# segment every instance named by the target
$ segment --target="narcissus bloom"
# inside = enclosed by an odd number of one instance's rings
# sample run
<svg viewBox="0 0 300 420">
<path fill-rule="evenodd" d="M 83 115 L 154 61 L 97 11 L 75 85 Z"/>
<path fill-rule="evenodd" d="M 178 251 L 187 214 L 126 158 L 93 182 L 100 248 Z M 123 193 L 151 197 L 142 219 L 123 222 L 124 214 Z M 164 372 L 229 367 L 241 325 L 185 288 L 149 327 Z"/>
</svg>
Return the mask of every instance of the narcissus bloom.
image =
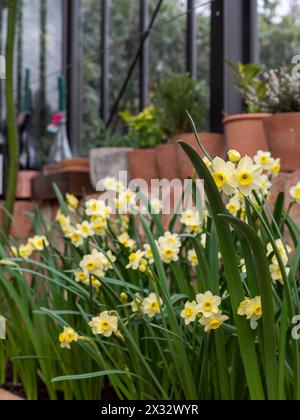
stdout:
<svg viewBox="0 0 300 420">
<path fill-rule="evenodd" d="M 223 315 L 221 311 L 217 312 L 218 313 L 213 314 L 209 317 L 205 317 L 203 316 L 199 321 L 200 324 L 205 327 L 205 332 L 214 331 L 218 330 L 229 318 L 228 316 L 224 315 Z"/>
<path fill-rule="evenodd" d="M 157 245 L 161 260 L 165 263 L 177 262 L 179 259 L 179 255 L 180 251 L 181 243 L 179 236 L 176 234 L 171 234 L 170 232 L 166 232 L 164 236 L 160 237 L 158 240 Z"/>
<path fill-rule="evenodd" d="M 201 223 L 200 216 L 198 211 L 193 209 L 188 209 L 183 212 L 182 213 L 181 217 L 180 222 L 186 226 L 186 232 L 193 233 L 199 233 L 201 229 Z"/>
<path fill-rule="evenodd" d="M 261 176 L 261 180 L 260 189 L 261 191 L 264 196 L 268 196 L 271 188 L 272 187 L 272 183 L 269 180 L 269 179 L 267 175 L 263 175 Z"/>
<path fill-rule="evenodd" d="M 90 237 L 93 237 L 95 233 L 92 227 L 88 221 L 84 221 L 76 226 L 77 231 L 82 237 L 86 239 Z"/>
<path fill-rule="evenodd" d="M 58 211 L 56 218 L 56 220 L 59 224 L 61 228 L 63 231 L 71 225 L 71 221 L 69 216 L 65 216 L 61 211 Z"/>
<path fill-rule="evenodd" d="M 150 205 L 151 203 L 152 212 L 153 210 L 155 214 L 160 214 L 163 208 L 163 206 L 162 202 L 158 199 L 152 199 Z"/>
<path fill-rule="evenodd" d="M 224 191 L 225 194 L 230 195 L 234 194 L 235 187 L 233 182 L 232 177 L 235 167 L 232 162 L 225 162 L 222 158 L 216 157 L 213 161 L 210 169 L 213 177 L 217 186 L 220 191 Z"/>
<path fill-rule="evenodd" d="M 292 249 L 287 245 L 285 246 L 280 238 L 279 240 L 276 240 L 276 247 L 281 257 L 284 264 L 287 265 L 289 260 L 288 253 L 289 255 L 292 251 Z M 267 252 L 268 256 L 274 252 L 273 249 L 273 247 L 271 243 L 270 242 L 267 246 Z M 272 259 L 272 263 L 276 265 L 278 264 L 277 258 L 275 254 Z"/>
<path fill-rule="evenodd" d="M 93 318 L 89 325 L 91 328 L 94 335 L 102 335 L 107 338 L 118 332 L 118 317 L 107 311 L 103 311 L 98 317 Z"/>
<path fill-rule="evenodd" d="M 281 169 L 281 163 L 280 159 L 276 159 L 276 161 L 275 159 L 271 165 L 270 170 L 270 174 L 272 175 L 276 175 L 274 176 L 278 175 Z"/>
<path fill-rule="evenodd" d="M 136 193 L 129 189 L 120 192 L 119 196 L 115 201 L 115 205 L 117 210 L 122 214 L 126 214 L 131 212 L 135 210 L 136 209 L 137 195 Z"/>
<path fill-rule="evenodd" d="M 87 201 L 85 205 L 86 209 L 86 215 L 88 216 L 92 216 L 109 217 L 110 213 L 111 213 L 111 209 L 107 206 L 106 205 L 104 201 L 97 199 L 92 199 L 88 201 Z"/>
<path fill-rule="evenodd" d="M 75 196 L 71 194 L 66 194 L 66 199 L 68 206 L 70 210 L 75 210 L 77 209 L 79 205 L 79 201 L 76 196 Z"/>
<path fill-rule="evenodd" d="M 104 275 L 106 271 L 112 267 L 112 262 L 115 262 L 115 258 L 111 252 L 112 251 L 108 251 L 107 256 L 100 252 L 94 249 L 92 254 L 86 255 L 80 263 L 80 268 L 88 274 L 92 274 L 100 277 Z"/>
<path fill-rule="evenodd" d="M 105 233 L 107 226 L 107 220 L 106 218 L 102 216 L 97 216 L 99 217 L 93 217 L 91 220 L 91 227 L 94 232 L 97 236 L 101 236 L 105 235 Z"/>
<path fill-rule="evenodd" d="M 193 267 L 197 267 L 199 263 L 198 257 L 195 250 L 193 249 L 188 252 L 188 260 L 191 264 Z"/>
<path fill-rule="evenodd" d="M 240 199 L 236 196 L 235 196 L 231 198 L 226 206 L 227 210 L 233 215 L 236 216 L 239 211 L 241 210 L 241 204 Z"/>
<path fill-rule="evenodd" d="M 146 267 L 147 267 L 147 262 L 145 258 L 145 252 L 138 250 L 139 251 L 130 254 L 129 259 L 129 263 L 126 267 L 126 269 L 139 270 L 143 272 L 144 272 Z"/>
<path fill-rule="evenodd" d="M 262 308 L 261 297 L 260 296 L 253 299 L 249 299 L 249 298 L 245 299 L 240 305 L 238 309 L 238 315 L 242 316 L 246 316 L 247 320 L 255 321 L 259 320 L 262 316 L 263 313 Z"/>
<path fill-rule="evenodd" d="M 290 194 L 294 201 L 298 204 L 300 204 L 300 182 L 298 182 L 296 186 L 293 186 L 290 190 Z"/>
<path fill-rule="evenodd" d="M 79 337 L 77 333 L 71 328 L 67 327 L 65 327 L 63 332 L 59 335 L 59 340 L 61 348 L 66 349 L 71 349 L 71 344 L 78 341 Z"/>
<path fill-rule="evenodd" d="M 77 231 L 73 230 L 69 237 L 73 245 L 78 248 L 84 244 L 84 239 L 82 235 Z"/>
<path fill-rule="evenodd" d="M 272 157 L 270 152 L 264 151 L 258 151 L 255 157 L 254 158 L 254 162 L 258 165 L 262 166 L 264 169 L 265 170 L 269 170 L 274 161 L 274 160 Z"/>
<path fill-rule="evenodd" d="M 18 248 L 14 246 L 11 247 L 12 256 L 17 258 L 20 257 L 26 259 L 30 257 L 32 255 L 33 251 L 33 249 L 31 245 L 29 244 L 25 245 L 22 245 Z"/>
<path fill-rule="evenodd" d="M 151 318 L 160 313 L 162 304 L 162 299 L 158 297 L 155 293 L 151 293 L 148 297 L 143 300 L 142 305 L 141 307 L 144 314 Z"/>
<path fill-rule="evenodd" d="M 143 246 L 145 254 L 145 258 L 147 259 L 149 264 L 153 264 L 154 262 L 154 258 L 152 250 L 150 245 L 148 244 L 146 244 Z"/>
<path fill-rule="evenodd" d="M 185 325 L 189 325 L 190 323 L 195 321 L 197 316 L 200 312 L 199 309 L 199 305 L 197 305 L 196 301 L 192 301 L 194 302 L 188 302 L 186 303 L 184 308 L 181 313 L 181 317 L 184 319 L 185 323 Z"/>
<path fill-rule="evenodd" d="M 81 271 L 79 271 L 75 273 L 75 281 L 79 283 L 83 283 L 84 285 L 89 286 L 91 285 L 97 292 L 103 284 L 94 276 L 91 276 L 87 274 L 88 273 Z"/>
<path fill-rule="evenodd" d="M 252 191 L 260 189 L 261 181 L 261 175 L 263 170 L 262 166 L 253 164 L 253 160 L 250 157 L 246 156 L 239 163 L 237 169 L 233 173 L 233 178 L 234 184 L 239 188 L 240 192 L 247 196 L 251 195 Z"/>
<path fill-rule="evenodd" d="M 196 300 L 198 304 L 199 311 L 205 318 L 209 318 L 219 313 L 219 307 L 221 303 L 221 299 L 219 296 L 215 296 L 209 291 L 207 291 L 207 292 L 203 294 L 199 294 L 196 296 Z"/>
<path fill-rule="evenodd" d="M 116 178 L 111 177 L 107 177 L 102 181 L 104 188 L 108 191 L 115 192 L 119 192 L 124 190 L 125 188 L 124 184 L 116 179 Z"/>
<path fill-rule="evenodd" d="M 43 251 L 45 246 L 46 247 L 49 246 L 49 243 L 46 237 L 44 236 L 34 236 L 34 237 L 29 239 L 28 242 L 29 245 L 36 251 Z"/>
<path fill-rule="evenodd" d="M 271 264 L 270 267 L 270 271 L 273 283 L 275 284 L 278 282 L 284 285 L 283 275 L 280 267 L 277 261 L 276 262 Z M 290 268 L 285 266 L 286 273 L 288 276 L 290 272 Z"/>
<path fill-rule="evenodd" d="M 142 303 L 142 300 L 139 293 L 137 293 L 135 294 L 135 298 L 131 303 L 131 309 L 133 313 L 135 313 L 139 311 L 137 310 L 141 307 Z"/>
<path fill-rule="evenodd" d="M 241 160 L 241 156 L 239 152 L 235 150 L 229 150 L 228 152 L 228 156 L 229 160 L 233 163 L 237 163 Z"/>
<path fill-rule="evenodd" d="M 127 232 L 125 232 L 117 238 L 121 245 L 122 245 L 126 248 L 127 248 L 131 250 L 136 246 L 136 242 L 132 239 L 129 236 Z"/>
</svg>

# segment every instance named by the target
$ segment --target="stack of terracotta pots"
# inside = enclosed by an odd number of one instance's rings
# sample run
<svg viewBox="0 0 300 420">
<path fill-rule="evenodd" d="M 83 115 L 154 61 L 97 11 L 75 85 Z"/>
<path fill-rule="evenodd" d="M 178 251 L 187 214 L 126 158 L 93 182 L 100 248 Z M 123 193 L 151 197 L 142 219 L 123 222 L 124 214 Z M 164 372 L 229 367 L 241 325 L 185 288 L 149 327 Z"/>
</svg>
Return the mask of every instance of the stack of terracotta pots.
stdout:
<svg viewBox="0 0 300 420">
<path fill-rule="evenodd" d="M 300 113 L 289 113 L 269 114 L 261 113 L 259 114 L 245 114 L 229 116 L 224 119 L 224 124 L 226 139 L 226 146 L 227 150 L 233 149 L 237 150 L 243 155 L 248 155 L 252 157 L 256 154 L 258 150 L 269 150 L 274 157 L 281 159 L 282 172 L 292 172 L 300 169 Z"/>
<path fill-rule="evenodd" d="M 148 184 L 154 179 L 166 179 L 168 180 L 179 179 L 183 180 L 192 177 L 194 170 L 193 166 L 190 160 L 179 144 L 179 140 L 187 143 L 195 149 L 203 158 L 204 156 L 193 133 L 182 133 L 184 134 L 174 136 L 168 144 L 163 144 L 158 146 L 154 149 L 134 150 L 128 153 L 128 163 L 130 175 L 132 179 L 140 178 L 146 180 Z M 209 155 L 213 158 L 217 156 L 223 157 L 225 150 L 225 143 L 223 134 L 211 133 L 199 133 L 199 137 Z"/>
</svg>

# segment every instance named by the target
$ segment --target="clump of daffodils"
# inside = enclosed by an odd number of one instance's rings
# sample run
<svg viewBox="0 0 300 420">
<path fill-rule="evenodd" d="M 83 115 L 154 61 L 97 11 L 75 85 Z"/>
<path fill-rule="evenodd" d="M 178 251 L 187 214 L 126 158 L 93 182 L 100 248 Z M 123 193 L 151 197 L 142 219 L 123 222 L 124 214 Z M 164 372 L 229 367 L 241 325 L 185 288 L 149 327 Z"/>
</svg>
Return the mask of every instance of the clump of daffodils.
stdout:
<svg viewBox="0 0 300 420">
<path fill-rule="evenodd" d="M 104 253 L 94 249 L 91 254 L 85 255 L 80 263 L 80 267 L 85 274 L 99 277 L 104 276 L 107 271 L 112 268 L 112 263 L 116 261 L 116 257 L 109 250 L 106 255 Z"/>
<path fill-rule="evenodd" d="M 87 286 L 91 286 L 98 292 L 102 285 L 102 283 L 94 276 L 88 274 L 87 272 L 83 271 L 79 271 L 75 272 L 75 280 L 77 283 L 81 283 Z"/>
<path fill-rule="evenodd" d="M 11 251 L 12 255 L 16 258 L 20 257 L 24 259 L 29 259 L 35 251 L 36 252 L 42 252 L 45 248 L 49 246 L 49 242 L 45 236 L 38 236 L 36 235 L 35 237 L 29 238 L 26 244 L 22 244 L 18 247 L 14 246 L 11 247 Z"/>
<path fill-rule="evenodd" d="M 183 212 L 182 213 L 180 221 L 184 226 L 185 224 L 185 231 L 189 233 L 199 233 L 201 230 L 201 225 L 202 225 L 200 216 L 198 211 L 194 209 L 188 209 Z"/>
<path fill-rule="evenodd" d="M 219 296 L 214 296 L 209 290 L 203 294 L 198 294 L 195 301 L 186 303 L 184 308 L 181 313 L 181 316 L 184 320 L 186 326 L 193 322 L 199 317 L 199 322 L 204 328 L 205 332 L 208 332 L 212 330 L 218 330 L 229 318 L 220 311 L 221 299 Z"/>
<path fill-rule="evenodd" d="M 245 316 L 248 320 L 256 322 L 257 321 L 262 317 L 263 313 L 261 299 L 261 297 L 259 296 L 252 299 L 246 298 L 240 305 L 238 309 L 238 315 L 241 316 Z"/>
<path fill-rule="evenodd" d="M 115 312 L 103 311 L 98 317 L 94 317 L 89 324 L 91 328 L 94 335 L 102 335 L 107 338 L 111 337 L 113 334 L 118 335 L 118 318 L 115 314 Z"/>
<path fill-rule="evenodd" d="M 65 327 L 63 332 L 59 335 L 59 340 L 61 348 L 66 349 L 71 349 L 71 345 L 72 343 L 76 343 L 79 339 L 79 335 L 74 331 L 74 329 L 67 327 Z"/>
<path fill-rule="evenodd" d="M 171 234 L 170 232 L 166 232 L 164 236 L 160 237 L 157 242 L 157 245 L 161 260 L 165 263 L 177 262 L 179 260 L 179 256 L 181 247 L 181 242 L 179 236 L 176 234 Z"/>
<path fill-rule="evenodd" d="M 232 149 L 228 153 L 228 162 L 218 157 L 214 159 L 209 167 L 211 173 L 219 190 L 231 198 L 227 206 L 231 214 L 235 215 L 241 210 L 240 201 L 237 195 L 239 192 L 244 196 L 250 197 L 253 191 L 261 193 L 264 198 L 268 196 L 272 185 L 271 181 L 273 176 L 276 176 L 280 170 L 280 159 L 275 160 L 272 156 L 270 152 L 258 151 L 257 155 L 253 159 L 248 156 L 241 157 L 240 153 Z"/>
<path fill-rule="evenodd" d="M 270 266 L 270 270 L 272 279 L 274 283 L 274 284 L 278 282 L 282 284 L 283 285 L 284 284 L 283 275 L 279 262 L 276 255 L 275 256 L 272 244 L 268 244 L 267 249 L 267 253 L 269 258 L 272 254 L 273 255 Z M 292 251 L 290 247 L 288 245 L 284 245 L 281 239 L 280 239 L 276 241 L 276 248 L 278 252 L 285 267 L 286 273 L 288 275 L 290 271 L 290 268 L 288 267 L 289 261 L 289 255 Z"/>
<path fill-rule="evenodd" d="M 128 250 L 132 250 L 135 248 L 136 244 L 136 242 L 132 239 L 130 237 L 128 233 L 126 232 L 122 233 L 124 234 L 119 235 L 117 239 L 118 239 L 119 243 L 126 248 L 130 249 Z"/>
</svg>

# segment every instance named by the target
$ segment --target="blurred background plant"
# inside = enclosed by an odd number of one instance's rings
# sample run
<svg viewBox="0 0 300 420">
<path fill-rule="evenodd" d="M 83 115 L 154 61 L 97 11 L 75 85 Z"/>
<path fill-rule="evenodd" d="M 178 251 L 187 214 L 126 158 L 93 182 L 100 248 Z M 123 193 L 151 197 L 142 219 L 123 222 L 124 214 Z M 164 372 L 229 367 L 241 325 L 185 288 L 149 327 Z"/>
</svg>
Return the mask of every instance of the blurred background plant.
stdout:
<svg viewBox="0 0 300 420">
<path fill-rule="evenodd" d="M 267 112 L 274 113 L 296 112 L 300 112 L 300 80 L 293 77 L 288 67 L 285 66 L 278 69 L 271 69 L 263 74 L 263 79 L 266 87 L 265 96 L 262 100 L 262 106 Z"/>
<path fill-rule="evenodd" d="M 235 64 L 230 62 L 227 63 L 233 68 L 236 85 L 244 100 L 245 104 L 245 112 L 250 113 L 258 113 L 263 112 L 262 102 L 264 102 L 266 98 L 266 81 L 262 80 L 261 76 L 262 72 L 262 67 L 257 64 L 245 64 L 239 63 Z"/>
<path fill-rule="evenodd" d="M 151 148 L 161 143 L 163 134 L 162 126 L 160 122 L 160 116 L 161 110 L 159 110 L 153 106 L 149 106 L 144 109 L 141 113 L 136 116 L 132 114 L 127 110 L 120 113 L 120 116 L 125 123 L 129 130 L 127 136 L 125 136 L 126 142 L 130 144 L 131 147 L 138 148 Z"/>
<path fill-rule="evenodd" d="M 192 78 L 188 73 L 183 73 L 179 74 L 173 74 L 163 80 L 158 84 L 155 98 L 155 102 L 160 109 L 160 114 L 161 122 L 164 133 L 168 136 L 187 132 L 191 131 L 190 122 L 187 113 L 188 110 L 191 115 L 195 116 L 195 120 L 199 127 L 204 127 L 206 116 L 208 112 L 208 104 L 209 100 L 207 92 L 202 83 L 199 83 Z"/>
</svg>

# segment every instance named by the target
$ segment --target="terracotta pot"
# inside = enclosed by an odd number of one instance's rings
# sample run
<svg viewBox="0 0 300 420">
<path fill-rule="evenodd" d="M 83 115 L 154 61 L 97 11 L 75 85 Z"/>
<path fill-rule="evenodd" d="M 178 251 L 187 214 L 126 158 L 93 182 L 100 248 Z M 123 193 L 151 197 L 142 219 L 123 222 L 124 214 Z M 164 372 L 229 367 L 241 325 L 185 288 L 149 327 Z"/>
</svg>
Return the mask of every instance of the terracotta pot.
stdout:
<svg viewBox="0 0 300 420">
<path fill-rule="evenodd" d="M 258 150 L 268 151 L 268 146 L 263 125 L 263 121 L 269 118 L 272 114 L 260 113 L 257 114 L 245 114 L 235 115 L 227 117 L 223 120 L 226 138 L 226 147 L 227 151 L 232 149 L 237 150 L 243 155 L 247 155 L 253 157 L 255 156 Z"/>
<path fill-rule="evenodd" d="M 300 169 L 300 113 L 283 113 L 274 115 L 264 121 L 264 127 L 270 151 L 275 158 L 281 158 L 281 167 L 282 171 L 290 172 L 295 171 Z"/>
<path fill-rule="evenodd" d="M 216 133 L 206 133 L 202 132 L 204 133 L 199 133 L 199 137 L 204 147 L 207 151 L 209 155 L 213 158 L 217 156 L 224 157 L 225 144 L 223 135 Z M 192 176 L 194 171 L 194 168 L 190 160 L 179 144 L 177 144 L 177 156 L 179 171 L 179 175 L 180 179 L 186 179 Z M 194 134 L 192 133 L 184 133 L 186 134 L 176 135 L 170 141 L 178 143 L 179 141 L 183 141 L 191 146 L 203 157 L 205 156 L 199 146 Z"/>
<path fill-rule="evenodd" d="M 20 199 L 28 199 L 32 197 L 32 193 L 31 182 L 35 177 L 39 175 L 39 172 L 35 171 L 20 171 L 18 175 L 16 197 Z"/>
<path fill-rule="evenodd" d="M 28 200 L 17 200 L 15 203 L 11 228 L 10 234 L 17 239 L 28 239 L 33 233 L 33 227 L 31 218 L 29 214 L 33 212 L 33 203 Z M 3 219 L 3 212 L 4 211 L 0 210 L 0 226 L 2 225 Z M 0 206 L 2 207 L 4 206 L 4 202 L 0 202 Z"/>
<path fill-rule="evenodd" d="M 0 389 L 0 401 L 15 401 L 19 400 L 19 401 L 23 400 L 23 399 L 16 395 L 3 389 Z"/>
<path fill-rule="evenodd" d="M 158 179 L 158 171 L 156 157 L 156 153 L 155 149 L 137 149 L 127 153 L 129 170 L 131 179 L 142 179 L 146 181 L 149 186 L 152 179 Z"/>
<path fill-rule="evenodd" d="M 177 148 L 175 144 L 164 144 L 156 147 L 156 158 L 159 178 L 162 179 L 172 180 L 178 178 L 179 174 L 179 169 L 177 159 Z"/>
</svg>

